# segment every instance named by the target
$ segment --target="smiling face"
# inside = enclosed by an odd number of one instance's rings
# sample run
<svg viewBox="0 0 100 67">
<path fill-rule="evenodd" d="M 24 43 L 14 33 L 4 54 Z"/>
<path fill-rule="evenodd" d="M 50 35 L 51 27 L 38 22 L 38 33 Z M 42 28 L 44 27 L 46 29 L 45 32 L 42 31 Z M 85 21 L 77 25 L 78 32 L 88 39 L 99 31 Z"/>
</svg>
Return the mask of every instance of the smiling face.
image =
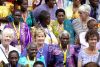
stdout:
<svg viewBox="0 0 100 67">
<path fill-rule="evenodd" d="M 11 45 L 10 44 L 12 40 L 13 39 L 12 34 L 8 33 L 3 33 L 2 36 L 2 44 L 5 46 Z"/>
<path fill-rule="evenodd" d="M 95 36 L 91 36 L 90 38 L 89 36 L 88 42 L 90 47 L 96 47 L 97 39 L 97 37 Z"/>
<path fill-rule="evenodd" d="M 44 43 L 45 37 L 45 33 L 41 30 L 39 30 L 36 35 L 36 43 L 39 45 L 43 45 Z"/>
</svg>

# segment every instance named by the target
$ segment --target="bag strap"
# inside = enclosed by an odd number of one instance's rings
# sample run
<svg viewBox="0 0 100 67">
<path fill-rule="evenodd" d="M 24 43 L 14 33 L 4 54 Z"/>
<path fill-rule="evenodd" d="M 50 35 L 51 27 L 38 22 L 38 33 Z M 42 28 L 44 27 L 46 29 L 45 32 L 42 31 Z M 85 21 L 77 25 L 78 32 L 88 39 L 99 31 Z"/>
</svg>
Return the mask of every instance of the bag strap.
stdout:
<svg viewBox="0 0 100 67">
<path fill-rule="evenodd" d="M 8 59 L 2 48 L 0 46 L 0 48 L 2 51 L 7 60 L 8 60 Z"/>
</svg>

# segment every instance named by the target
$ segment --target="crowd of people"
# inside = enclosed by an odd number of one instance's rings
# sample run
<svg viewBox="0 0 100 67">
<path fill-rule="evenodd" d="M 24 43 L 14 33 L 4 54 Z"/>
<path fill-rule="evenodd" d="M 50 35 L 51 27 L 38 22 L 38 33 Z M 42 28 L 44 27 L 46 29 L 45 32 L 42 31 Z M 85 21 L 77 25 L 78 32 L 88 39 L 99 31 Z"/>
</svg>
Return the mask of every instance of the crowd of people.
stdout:
<svg viewBox="0 0 100 67">
<path fill-rule="evenodd" d="M 98 0 L 0 0 L 0 67 L 100 67 L 100 30 L 99 26 L 100 18 L 100 1 Z"/>
</svg>

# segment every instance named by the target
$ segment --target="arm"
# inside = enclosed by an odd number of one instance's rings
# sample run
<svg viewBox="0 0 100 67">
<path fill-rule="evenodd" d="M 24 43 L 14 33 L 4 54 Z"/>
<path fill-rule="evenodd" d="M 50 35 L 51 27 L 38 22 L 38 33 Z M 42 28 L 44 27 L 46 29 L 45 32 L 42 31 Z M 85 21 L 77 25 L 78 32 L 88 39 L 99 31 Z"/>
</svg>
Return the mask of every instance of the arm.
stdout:
<svg viewBox="0 0 100 67">
<path fill-rule="evenodd" d="M 82 61 L 80 60 L 78 60 L 78 67 L 82 67 Z"/>
<path fill-rule="evenodd" d="M 78 67 L 82 67 L 82 54 L 83 56 L 82 51 L 80 51 L 78 55 L 78 64 L 77 62 Z"/>
</svg>

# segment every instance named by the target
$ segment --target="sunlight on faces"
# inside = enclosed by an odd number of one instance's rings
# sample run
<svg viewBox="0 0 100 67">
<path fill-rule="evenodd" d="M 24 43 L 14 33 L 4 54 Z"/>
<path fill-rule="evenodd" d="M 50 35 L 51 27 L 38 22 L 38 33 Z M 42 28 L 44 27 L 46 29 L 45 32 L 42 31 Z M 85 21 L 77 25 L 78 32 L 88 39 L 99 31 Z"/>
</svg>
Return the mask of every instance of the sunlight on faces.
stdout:
<svg viewBox="0 0 100 67">
<path fill-rule="evenodd" d="M 41 29 L 40 29 L 36 31 L 35 35 L 36 39 L 36 43 L 39 45 L 40 45 L 44 44 L 45 36 L 46 38 L 45 32 Z"/>
<path fill-rule="evenodd" d="M 86 19 L 86 17 L 90 15 L 91 7 L 89 5 L 85 4 L 84 4 L 80 6 L 79 9 L 80 18 Z"/>
<path fill-rule="evenodd" d="M 7 45 L 9 45 L 13 39 L 14 37 L 14 33 L 13 29 L 7 28 L 3 30 L 2 35 L 2 44 Z"/>
</svg>

